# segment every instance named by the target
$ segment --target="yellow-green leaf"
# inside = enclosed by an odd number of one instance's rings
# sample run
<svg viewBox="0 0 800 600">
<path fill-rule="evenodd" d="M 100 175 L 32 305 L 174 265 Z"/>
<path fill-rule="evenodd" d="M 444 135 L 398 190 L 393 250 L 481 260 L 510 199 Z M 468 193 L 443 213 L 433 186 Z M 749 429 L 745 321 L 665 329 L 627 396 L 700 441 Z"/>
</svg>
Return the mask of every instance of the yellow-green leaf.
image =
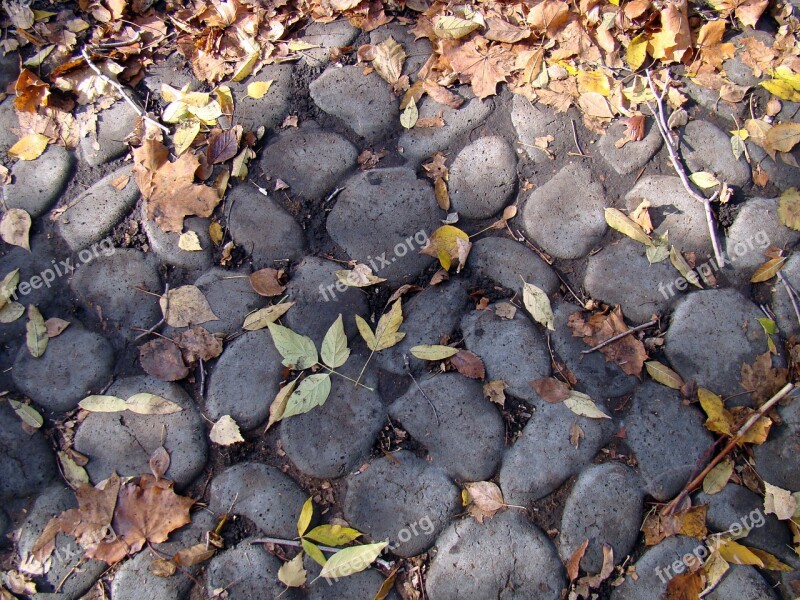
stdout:
<svg viewBox="0 0 800 600">
<path fill-rule="evenodd" d="M 305 537 L 321 544 L 329 546 L 342 546 L 353 541 L 362 535 L 362 533 L 352 528 L 337 525 L 325 524 L 316 527 L 305 534 Z"/>
<path fill-rule="evenodd" d="M 647 35 L 643 33 L 634 37 L 629 44 L 626 50 L 626 59 L 630 68 L 635 71 L 642 67 L 647 57 L 647 50 L 648 42 Z"/>
<path fill-rule="evenodd" d="M 305 552 L 316 562 L 321 566 L 325 567 L 324 566 L 327 562 L 325 557 L 321 550 L 314 544 L 310 541 L 305 539 L 306 538 L 301 538 L 301 544 Z"/>
<path fill-rule="evenodd" d="M 320 350 L 321 357 L 324 363 L 330 368 L 335 369 L 340 367 L 345 364 L 350 355 L 347 337 L 344 330 L 342 315 L 340 314 L 328 330 L 322 342 Z"/>
<path fill-rule="evenodd" d="M 289 310 L 295 303 L 293 302 L 287 302 L 269 306 L 255 311 L 247 315 L 243 324 L 243 329 L 250 331 L 259 330 L 273 323 Z"/>
<path fill-rule="evenodd" d="M 268 80 L 266 81 L 258 81 L 249 83 L 247 87 L 247 95 L 254 99 L 261 99 L 269 90 L 274 80 Z"/>
<path fill-rule="evenodd" d="M 351 547 L 341 550 L 329 558 L 320 572 L 320 577 L 327 578 L 336 578 L 348 576 L 366 570 L 388 544 L 388 542 L 376 543 Z"/>
<path fill-rule="evenodd" d="M 49 336 L 48 338 L 45 322 L 38 308 L 34 305 L 28 305 L 28 321 L 26 326 L 27 332 L 26 341 L 27 347 L 31 355 L 35 358 L 41 357 L 44 353 L 48 344 Z"/>
<path fill-rule="evenodd" d="M 307 573 L 303 565 L 303 553 L 300 553 L 291 560 L 281 565 L 278 571 L 278 580 L 289 588 L 299 587 L 305 584 L 307 577 Z"/>
<path fill-rule="evenodd" d="M 610 227 L 638 242 L 651 247 L 653 243 L 651 239 L 639 225 L 619 210 L 615 208 L 605 208 L 605 220 Z"/>
<path fill-rule="evenodd" d="M 271 404 L 269 411 L 269 418 L 267 426 L 265 430 L 266 431 L 274 424 L 282 420 L 287 403 L 289 398 L 293 392 L 296 385 L 297 379 L 282 387 Z"/>
<path fill-rule="evenodd" d="M 711 495 L 718 493 L 726 486 L 733 472 L 734 467 L 734 463 L 730 458 L 726 458 L 713 468 L 706 476 L 703 481 L 703 490 L 706 494 Z"/>
<path fill-rule="evenodd" d="M 732 434 L 728 411 L 725 408 L 721 398 L 717 395 L 704 388 L 698 388 L 698 396 L 701 406 L 708 417 L 705 423 L 706 428 L 713 432 L 729 436 Z"/>
<path fill-rule="evenodd" d="M 458 349 L 449 346 L 439 345 L 419 345 L 411 348 L 410 351 L 413 356 L 422 360 L 435 361 L 444 360 L 458 353 Z"/>
<path fill-rule="evenodd" d="M 400 124 L 406 129 L 410 129 L 414 127 L 419 117 L 418 109 L 413 97 L 400 116 Z"/>
<path fill-rule="evenodd" d="M 25 424 L 34 429 L 38 429 L 42 427 L 43 423 L 43 416 L 30 405 L 14 400 L 9 400 L 9 404 L 17 415 Z"/>
<path fill-rule="evenodd" d="M 698 288 L 703 289 L 699 277 L 692 269 L 681 253 L 673 245 L 670 250 L 670 260 L 673 265 L 688 282 Z"/>
<path fill-rule="evenodd" d="M 583 393 L 572 390 L 567 398 L 562 403 L 575 414 L 589 418 L 598 419 L 610 419 L 611 417 L 601 410 L 591 398 L 591 397 Z"/>
<path fill-rule="evenodd" d="M 786 101 L 796 102 L 800 101 L 800 94 L 786 81 L 778 79 L 771 79 L 760 83 L 760 85 L 769 91 L 770 93 L 779 98 Z"/>
<path fill-rule="evenodd" d="M 720 185 L 720 181 L 711 173 L 703 171 L 699 171 L 690 175 L 689 178 L 693 183 L 702 189 L 708 189 Z"/>
<path fill-rule="evenodd" d="M 310 496 L 303 505 L 297 524 L 298 536 L 303 536 L 309 527 L 313 514 L 314 509 L 313 504 L 313 500 Z"/>
<path fill-rule="evenodd" d="M 656 381 L 668 387 L 675 389 L 680 389 L 684 384 L 682 378 L 673 370 L 658 361 L 645 361 L 645 367 L 649 375 Z"/>
</svg>

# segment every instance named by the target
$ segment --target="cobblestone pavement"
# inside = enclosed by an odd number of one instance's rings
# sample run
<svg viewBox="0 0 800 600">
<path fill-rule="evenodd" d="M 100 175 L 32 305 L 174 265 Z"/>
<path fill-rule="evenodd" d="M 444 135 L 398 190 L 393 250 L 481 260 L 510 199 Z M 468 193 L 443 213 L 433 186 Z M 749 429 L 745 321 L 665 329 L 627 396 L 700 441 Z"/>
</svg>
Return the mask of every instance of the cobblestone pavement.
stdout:
<svg viewBox="0 0 800 600">
<path fill-rule="evenodd" d="M 507 91 L 481 102 L 460 88 L 466 102 L 457 110 L 423 100 L 419 118 L 442 116 L 444 127 L 402 129 L 398 99 L 379 76 L 355 66 L 328 65 L 327 48 L 398 36 L 419 64 L 431 49 L 394 24 L 363 35 L 342 21 L 308 30 L 320 46 L 298 64 L 267 67 L 256 78 L 274 82 L 262 101 L 246 98 L 243 83 L 233 87 L 242 126 L 267 130 L 251 170 L 250 181 L 235 182 L 215 216 L 237 248 L 227 260 L 210 239 L 208 218 L 186 219 L 186 230 L 196 232 L 203 250 L 188 252 L 146 217 L 133 179 L 125 138 L 137 117 L 122 101 L 102 115 L 96 146 L 87 139 L 75 153 L 52 146 L 36 161 L 16 163 L 4 192 L 5 206 L 23 208 L 34 217 L 30 251 L 0 244 L 0 278 L 19 268 L 19 302 L 72 323 L 35 359 L 25 346 L 25 318 L 0 327 L 0 388 L 17 400 L 27 396 L 47 420 L 43 432 L 28 433 L 7 402 L 0 403 L 0 532 L 19 530 L 11 552 L 23 558 L 51 516 L 76 504 L 58 469 L 54 449 L 63 442 L 53 424 L 70 422 L 74 449 L 86 458 L 90 481 L 147 473 L 150 454 L 163 443 L 172 458 L 167 475 L 182 492 L 208 504 L 189 526 L 155 549 L 168 554 L 207 531 L 233 506 L 223 551 L 188 577 L 158 578 L 148 570 L 155 556 L 148 549 L 105 574 L 104 564 L 63 553 L 73 541 L 61 534 L 56 545 L 66 557 L 36 580 L 43 597 L 79 598 L 102 576 L 113 599 L 200 597 L 225 587 L 230 598 L 278 598 L 280 559 L 250 540 L 266 536 L 293 539 L 301 507 L 309 495 L 325 510 L 323 520 L 344 519 L 373 541 L 390 540 L 393 549 L 385 560 L 407 559 L 401 581 L 423 573 L 431 600 L 505 598 L 558 599 L 568 584 L 565 562 L 588 537 L 582 568 L 599 572 L 607 543 L 617 564 L 636 567 L 620 586 L 603 586 L 603 597 L 646 600 L 661 597 L 668 579 L 659 575 L 700 542 L 680 535 L 646 549 L 639 529 L 652 503 L 671 500 L 704 463 L 713 440 L 702 410 L 644 373 L 636 378 L 574 336 L 568 324 L 589 300 L 620 306 L 629 326 L 642 325 L 658 313 L 661 336 L 644 329 L 650 357 L 743 407 L 753 402 L 740 385 L 741 368 L 768 350 L 760 305 L 770 305 L 778 325 L 776 365 L 786 363 L 781 341 L 800 332 L 790 297 L 775 279 L 758 285 L 748 283 L 770 245 L 790 252 L 800 237 L 777 219 L 777 196 L 800 183 L 800 170 L 748 149 L 770 178 L 766 189 L 753 184 L 749 162 L 732 154 L 729 131 L 739 106 L 719 106 L 690 86 L 689 123 L 681 128 L 683 154 L 690 169 L 711 172 L 733 187 L 732 201 L 720 210 L 720 240 L 732 263 L 713 272 L 714 284 L 689 289 L 669 260 L 650 265 L 644 246 L 607 227 L 605 208 L 632 210 L 647 199 L 654 228 L 701 266 L 714 259 L 703 205 L 689 196 L 672 168 L 656 126 L 649 125 L 643 139 L 617 148 L 625 124 L 614 124 L 603 137 L 585 130 L 577 112 L 557 113 Z M 404 341 L 372 358 L 362 378 L 374 392 L 336 377 L 326 404 L 264 432 L 271 402 L 287 374 L 267 329 L 244 332 L 241 324 L 250 312 L 273 302 L 254 292 L 245 276 L 265 266 L 286 269 L 288 299 L 296 303 L 281 322 L 318 343 L 340 313 L 353 353 L 342 373 L 355 379 L 370 353 L 356 331 L 355 314 L 375 325 L 392 291 L 405 284 L 419 285 L 403 296 Z M 137 348 L 155 337 L 140 334 L 160 321 L 157 297 L 168 287 L 195 284 L 219 319 L 203 326 L 226 339 L 221 357 L 201 365 L 179 383 L 165 383 L 143 372 Z M 509 226 L 476 235 L 465 269 L 437 285 L 429 284 L 439 265 L 419 250 L 447 216 L 423 167 L 437 151 L 445 154 L 455 224 L 472 235 L 492 224 L 509 204 L 519 209 Z M 778 407 L 782 421 L 753 453 L 756 473 L 772 484 L 800 491 L 800 404 Z M 409 354 L 414 345 L 459 342 L 485 362 L 486 380 L 506 382 L 504 407 L 487 401 L 481 382 L 456 372 L 442 372 Z M 734 565 L 710 598 L 795 599 L 797 571 L 784 573 Z M 709 529 L 720 532 L 761 508 L 763 500 L 745 486 L 754 474 L 742 471 L 718 494 L 693 498 L 709 505 Z M 156 393 L 183 407 L 181 412 L 165 416 L 75 412 L 79 401 L 92 392 L 128 396 L 141 391 Z M 554 364 L 575 374 L 574 388 L 589 394 L 612 419 L 591 419 L 542 400 L 529 383 L 555 374 Z M 371 569 L 352 577 L 288 592 L 283 597 L 340 599 L 373 598 L 386 573 Z M 464 515 L 459 488 L 467 481 L 497 481 L 511 507 L 481 524 Z M 745 541 L 799 568 L 787 525 L 771 515 Z M 372 288 L 337 288 L 335 274 L 349 259 L 371 266 L 387 283 Z M 554 331 L 532 320 L 522 306 L 523 280 L 545 291 L 554 307 Z M 245 442 L 226 448 L 209 442 L 211 422 L 230 414 L 244 432 Z M 176 61 L 152 71 L 143 84 L 157 96 L 163 82 L 178 87 L 192 79 Z M 362 171 L 358 157 L 366 150 L 387 153 L 374 168 Z M 800 288 L 800 261 L 794 255 L 781 273 Z M 0 103 L 0 121 L 13 123 L 12 98 Z M 4 125 L 0 142 L 3 154 L 14 140 Z M 283 126 L 288 115 L 298 116 L 298 127 Z M 785 102 L 783 112 L 796 115 L 799 106 Z M 164 325 L 156 331 L 171 337 L 178 330 Z M 53 220 L 53 209 L 72 206 Z M 545 151 L 538 141 L 553 136 Z"/>
</svg>

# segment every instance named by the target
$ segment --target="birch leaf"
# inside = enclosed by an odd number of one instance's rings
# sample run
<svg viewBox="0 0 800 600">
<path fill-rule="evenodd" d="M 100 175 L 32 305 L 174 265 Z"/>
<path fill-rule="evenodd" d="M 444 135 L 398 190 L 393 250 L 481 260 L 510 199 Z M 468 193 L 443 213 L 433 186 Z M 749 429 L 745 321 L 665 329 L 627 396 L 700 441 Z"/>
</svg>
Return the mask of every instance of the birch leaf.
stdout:
<svg viewBox="0 0 800 600">
<path fill-rule="evenodd" d="M 258 310 L 247 315 L 243 324 L 243 329 L 250 331 L 260 330 L 268 326 L 276 321 L 292 307 L 296 303 L 292 302 L 286 302 L 275 305 L 272 305 Z"/>
<path fill-rule="evenodd" d="M 228 446 L 245 441 L 241 434 L 239 426 L 233 418 L 229 415 L 223 415 L 213 426 L 209 435 L 211 441 L 216 444 L 223 446 Z"/>
</svg>

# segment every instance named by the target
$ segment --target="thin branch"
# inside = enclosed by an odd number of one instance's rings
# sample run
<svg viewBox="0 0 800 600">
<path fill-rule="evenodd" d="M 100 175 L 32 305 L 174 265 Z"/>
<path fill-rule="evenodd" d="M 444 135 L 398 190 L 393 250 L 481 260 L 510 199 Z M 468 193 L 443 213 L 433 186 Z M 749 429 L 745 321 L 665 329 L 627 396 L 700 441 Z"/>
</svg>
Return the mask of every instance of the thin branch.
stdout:
<svg viewBox="0 0 800 600">
<path fill-rule="evenodd" d="M 157 127 L 168 134 L 170 133 L 168 128 L 162 124 L 148 116 L 145 110 L 138 105 L 127 93 L 121 83 L 112 79 L 102 72 L 92 61 L 90 56 L 85 48 L 81 48 L 81 54 L 91 70 L 93 71 L 102 79 L 113 86 L 122 96 L 127 103 L 137 112 L 141 118 Z"/>
<path fill-rule="evenodd" d="M 153 326 L 136 337 L 134 341 L 137 341 L 142 338 L 148 335 L 155 333 L 155 330 L 165 322 L 169 306 L 169 298 L 168 294 L 169 288 L 169 282 L 165 286 L 163 297 L 165 301 L 165 305 L 162 318 Z M 135 288 L 141 291 L 145 291 L 138 288 Z"/>
<path fill-rule="evenodd" d="M 411 371 L 409 361 L 407 355 L 403 354 L 404 366 L 405 370 L 416 386 L 419 391 L 427 401 L 432 409 L 436 419 L 437 426 L 440 426 L 440 419 L 437 411 L 433 403 L 424 391 L 420 386 L 416 379 L 413 375 Z"/>
<path fill-rule="evenodd" d="M 576 147 L 579 153 L 568 153 L 571 155 L 588 158 L 592 158 L 590 156 L 584 153 L 578 141 L 576 128 L 574 120 L 570 120 L 571 123 L 573 138 Z"/>
<path fill-rule="evenodd" d="M 778 271 L 777 275 L 781 282 L 784 286 L 788 294 L 799 323 L 800 323 L 800 308 L 797 301 L 797 293 L 793 286 L 786 279 L 784 275 L 781 271 Z"/>
<path fill-rule="evenodd" d="M 695 487 L 701 484 L 710 471 L 724 459 L 736 446 L 743 437 L 761 417 L 777 403 L 795 389 L 793 383 L 788 383 L 769 400 L 758 409 L 730 439 L 726 445 L 709 463 L 704 469 L 685 486 L 678 496 L 668 503 L 663 512 L 664 515 L 669 515 Z"/>
<path fill-rule="evenodd" d="M 652 326 L 658 323 L 657 318 L 644 324 L 635 327 L 614 336 L 587 350 L 580 351 L 583 355 L 592 353 L 629 335 Z"/>
<path fill-rule="evenodd" d="M 656 98 L 656 110 L 647 102 L 648 106 L 655 117 L 659 132 L 667 148 L 670 159 L 675 170 L 688 194 L 694 199 L 703 203 L 710 236 L 717 264 L 722 268 L 726 263 L 718 240 L 711 203 L 717 196 L 719 192 L 715 192 L 711 198 L 707 198 L 693 188 L 674 143 L 670 135 L 667 123 L 666 114 L 663 101 L 669 87 L 669 73 L 667 69 L 667 79 L 664 85 L 664 90 L 659 94 L 652 77 L 649 68 L 646 72 L 650 88 Z"/>
</svg>

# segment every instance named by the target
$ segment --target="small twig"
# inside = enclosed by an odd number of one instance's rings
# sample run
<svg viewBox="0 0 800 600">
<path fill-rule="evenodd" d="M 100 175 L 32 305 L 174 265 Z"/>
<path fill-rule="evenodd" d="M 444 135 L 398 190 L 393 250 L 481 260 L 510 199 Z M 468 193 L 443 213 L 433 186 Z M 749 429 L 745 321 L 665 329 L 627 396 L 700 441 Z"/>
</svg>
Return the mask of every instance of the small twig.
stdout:
<svg viewBox="0 0 800 600">
<path fill-rule="evenodd" d="M 793 286 L 786 279 L 784 275 L 781 271 L 778 271 L 777 275 L 781 282 L 784 286 L 788 294 L 797 318 L 800 324 L 800 308 L 798 305 L 797 299 L 796 297 L 797 293 Z"/>
<path fill-rule="evenodd" d="M 794 388 L 794 384 L 788 383 L 756 411 L 731 438 L 724 448 L 709 463 L 704 469 L 685 486 L 678 496 L 667 504 L 662 514 L 669 515 L 695 487 L 701 484 L 710 471 L 724 459 L 735 447 L 740 440 L 759 419 L 778 402 L 788 395 Z"/>
<path fill-rule="evenodd" d="M 664 84 L 664 90 L 659 94 L 648 68 L 646 72 L 650 89 L 656 98 L 656 110 L 647 102 L 649 110 L 655 115 L 658 129 L 667 148 L 671 162 L 683 185 L 689 195 L 694 199 L 704 204 L 706 218 L 713 249 L 717 263 L 720 267 L 724 267 L 726 263 L 718 240 L 711 203 L 717 196 L 719 192 L 715 192 L 711 198 L 707 198 L 694 190 L 682 163 L 668 129 L 666 114 L 663 102 L 669 87 L 669 70 L 666 71 L 667 79 Z"/>
<path fill-rule="evenodd" d="M 146 111 L 137 104 L 127 93 L 121 83 L 112 79 L 102 72 L 92 61 L 90 56 L 85 48 L 81 48 L 81 54 L 89 68 L 93 71 L 102 79 L 113 86 L 121 94 L 124 99 L 137 113 L 144 120 L 156 126 L 163 131 L 169 134 L 169 129 L 165 126 L 147 115 Z"/>
<path fill-rule="evenodd" d="M 133 44 L 141 40 L 141 32 L 136 32 L 133 38 L 129 40 L 125 40 L 116 42 L 100 42 L 96 44 L 97 48 L 107 49 L 123 47 Z"/>
<path fill-rule="evenodd" d="M 570 153 L 568 154 L 583 157 L 590 158 L 590 156 L 585 154 L 582 149 L 578 141 L 576 128 L 574 120 L 571 119 L 570 121 L 572 129 L 573 139 L 576 147 L 579 153 Z"/>
<path fill-rule="evenodd" d="M 405 370 L 416 386 L 419 391 L 427 401 L 432 409 L 436 419 L 437 426 L 440 426 L 440 419 L 437 411 L 433 403 L 421 387 L 412 373 L 410 367 L 409 361 L 407 355 L 403 354 L 404 366 Z"/>
<path fill-rule="evenodd" d="M 169 288 L 169 282 L 165 286 L 163 297 L 165 301 L 165 306 L 163 312 L 164 316 L 153 326 L 136 337 L 134 341 L 137 341 L 143 337 L 155 333 L 155 330 L 159 327 L 165 322 L 166 316 L 169 306 L 169 298 L 168 294 Z M 140 291 L 144 291 L 139 288 L 135 288 Z"/>
<path fill-rule="evenodd" d="M 657 318 L 644 324 L 635 327 L 611 337 L 590 349 L 581 351 L 581 354 L 589 354 L 621 339 L 631 334 L 650 327 L 658 323 Z"/>
<path fill-rule="evenodd" d="M 324 202 L 324 204 L 326 204 L 332 200 L 340 193 L 346 189 L 345 187 L 341 187 L 339 188 L 335 188 L 326 198 Z"/>
</svg>

